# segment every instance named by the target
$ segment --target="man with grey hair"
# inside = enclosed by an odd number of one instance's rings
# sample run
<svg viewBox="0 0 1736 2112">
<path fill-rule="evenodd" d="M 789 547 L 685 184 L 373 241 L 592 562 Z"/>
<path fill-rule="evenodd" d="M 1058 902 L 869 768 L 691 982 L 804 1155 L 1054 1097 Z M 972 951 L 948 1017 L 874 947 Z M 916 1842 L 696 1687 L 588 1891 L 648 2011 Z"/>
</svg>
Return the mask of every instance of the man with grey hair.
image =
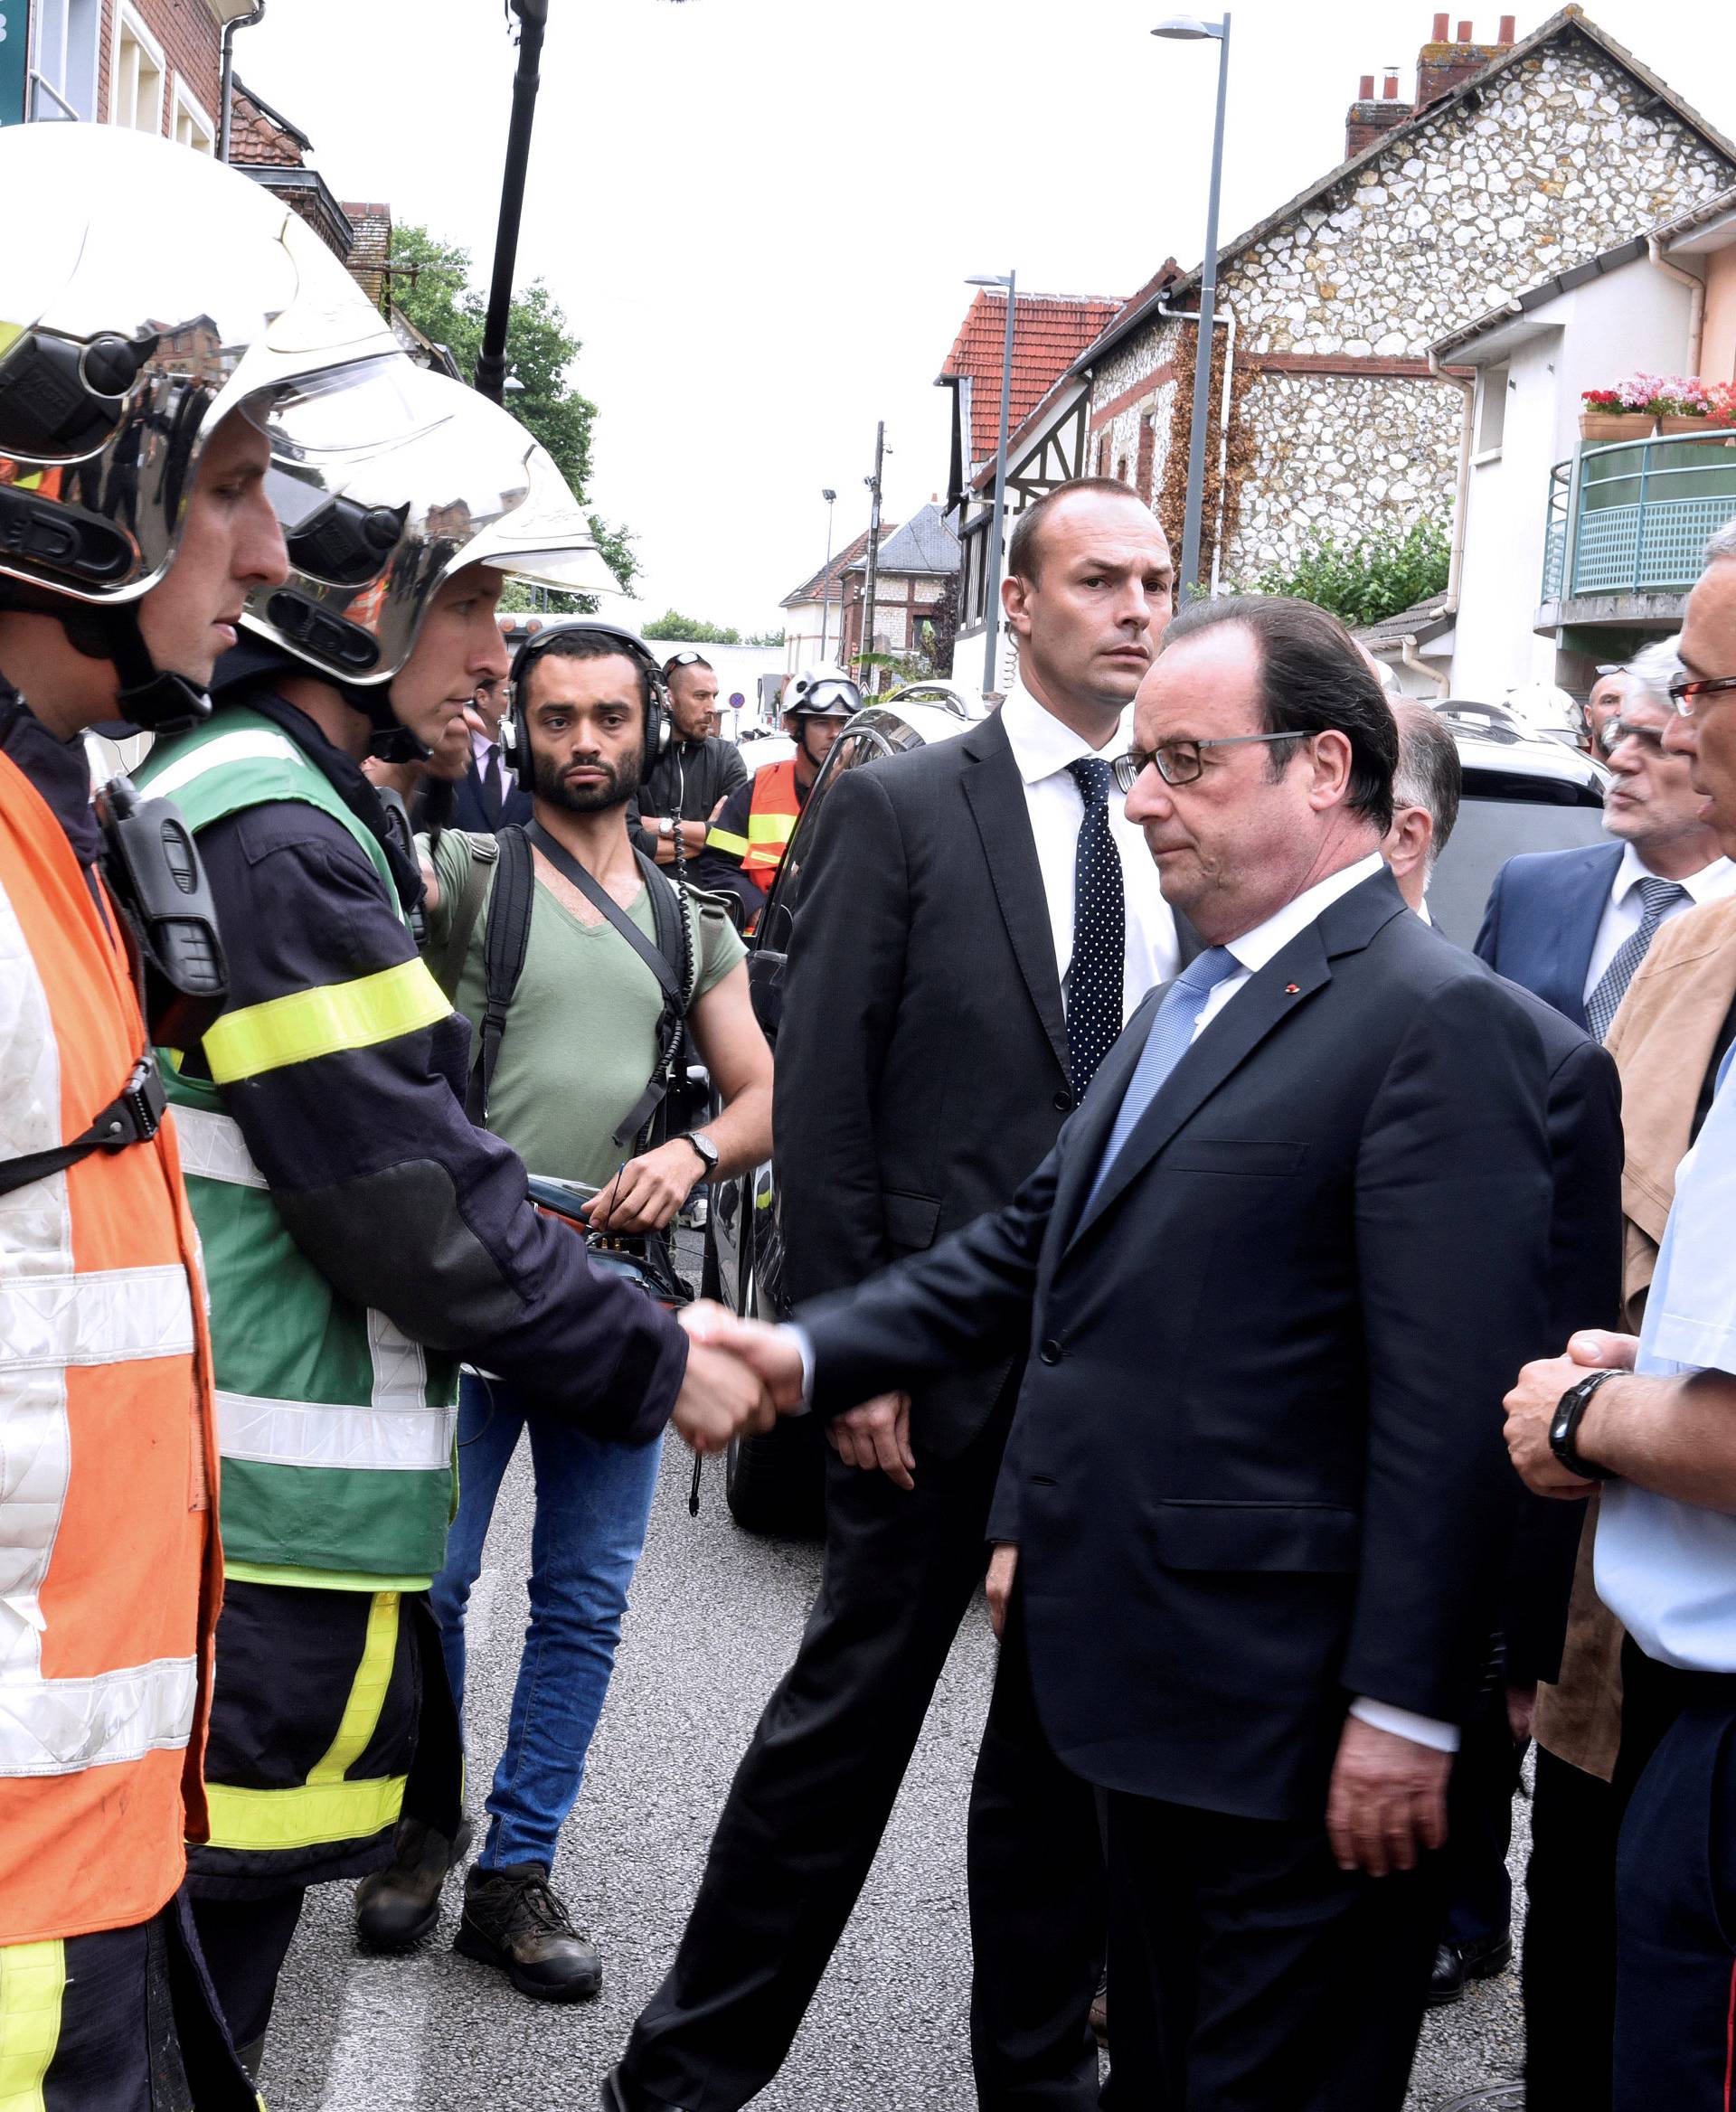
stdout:
<svg viewBox="0 0 1736 2112">
<path fill-rule="evenodd" d="M 1609 767 L 1616 778 L 1605 802 L 1608 844 L 1517 856 L 1503 866 L 1494 883 L 1475 950 L 1495 971 L 1525 986 L 1601 1042 L 1630 980 L 1663 923 L 1697 905 L 1736 893 L 1736 865 L 1722 853 L 1684 759 L 1665 752 L 1661 737 L 1672 715 L 1666 693 L 1676 643 L 1666 639 L 1646 648 L 1630 668 L 1619 716 L 1609 729 Z"/>
<path fill-rule="evenodd" d="M 1736 1091 L 1726 1055 L 1709 1112 L 1678 1177 L 1638 1335 L 1581 1332 L 1557 1356 L 1527 1365 L 1506 1399 L 1509 1453 L 1534 1493 L 1575 1503 L 1603 1484 L 1595 1549 L 1597 1592 L 1628 1633 L 1622 1663 L 1624 1707 L 1618 1779 L 1632 1783 L 1619 1842 L 1613 2104 L 1623 2112 L 1660 2104 L 1693 2112 L 1730 2103 L 1731 1956 L 1729 1930 L 1736 1920 L 1736 1867 L 1728 1817 L 1736 1796 Z M 1726 853 L 1736 852 L 1736 526 L 1712 539 L 1704 571 L 1688 602 L 1663 751 L 1684 762 Z"/>
<path fill-rule="evenodd" d="M 1580 1527 L 1579 1513 L 1533 1497 L 1517 1519 L 1487 1684 L 1473 1719 L 1465 1728 L 1450 1787 L 1443 1925 L 1430 1978 L 1431 2007 L 1458 2001 L 1469 1979 L 1496 1976 L 1511 1961 L 1511 1883 L 1506 1863 L 1514 1791 L 1539 1682 L 1555 1679 L 1560 1670 Z M 1515 984 L 1543 1043 L 1547 1075 L 1547 1120 L 1554 1183 L 1550 1243 L 1550 1332 L 1563 1338 L 1576 1327 L 1603 1325 L 1620 1310 L 1622 1146 L 1618 1076 L 1612 1058 L 1548 1004 Z M 1392 824 L 1382 849 L 1406 902 L 1427 921 L 1426 889 L 1458 819 L 1463 773 L 1454 736 L 1439 715 L 1423 703 L 1397 700 L 1392 706 L 1400 738 Z M 1533 1908 L 1533 1927 L 1550 1922 L 1551 1901 Z M 1526 1979 L 1533 1974 L 1532 1937 L 1527 1936 Z"/>
</svg>

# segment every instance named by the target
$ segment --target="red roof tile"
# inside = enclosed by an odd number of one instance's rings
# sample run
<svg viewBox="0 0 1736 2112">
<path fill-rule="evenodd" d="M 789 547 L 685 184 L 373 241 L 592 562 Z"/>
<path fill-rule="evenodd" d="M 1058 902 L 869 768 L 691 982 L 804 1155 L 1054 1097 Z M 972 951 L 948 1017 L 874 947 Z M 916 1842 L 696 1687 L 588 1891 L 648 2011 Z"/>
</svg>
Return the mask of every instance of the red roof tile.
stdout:
<svg viewBox="0 0 1736 2112">
<path fill-rule="evenodd" d="M 816 602 L 830 596 L 840 578 L 852 565 L 864 558 L 870 533 L 865 528 L 846 546 L 835 554 L 830 563 L 810 578 L 780 602 L 779 606 L 788 608 L 799 603 Z M 881 538 L 882 545 L 900 525 L 895 521 L 882 519 Z"/>
<path fill-rule="evenodd" d="M 1014 357 L 1009 425 L 1020 425 L 1059 377 L 1121 311 L 1125 304 L 1118 298 L 1022 294 L 1018 294 L 1014 321 Z M 1005 319 L 1005 293 L 997 289 L 979 288 L 939 377 L 942 382 L 970 377 L 970 467 L 994 453 L 997 438 Z"/>
</svg>

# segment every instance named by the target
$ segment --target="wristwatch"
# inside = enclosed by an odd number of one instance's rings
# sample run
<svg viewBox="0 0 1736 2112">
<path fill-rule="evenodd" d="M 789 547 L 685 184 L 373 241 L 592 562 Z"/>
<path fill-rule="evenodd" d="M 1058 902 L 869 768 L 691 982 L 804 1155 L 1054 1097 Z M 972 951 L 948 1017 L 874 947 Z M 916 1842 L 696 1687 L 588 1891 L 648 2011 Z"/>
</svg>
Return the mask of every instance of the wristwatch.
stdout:
<svg viewBox="0 0 1736 2112">
<path fill-rule="evenodd" d="M 665 841 L 673 839 L 675 833 L 676 824 L 675 818 L 665 816 L 661 819 L 658 825 L 659 835 Z"/>
<path fill-rule="evenodd" d="M 680 1133 L 675 1141 L 684 1141 L 689 1144 L 703 1161 L 704 1170 L 701 1177 L 703 1181 L 715 1177 L 720 1161 L 720 1155 L 714 1144 L 700 1132 L 691 1130 Z"/>
<path fill-rule="evenodd" d="M 1613 1478 L 1611 1469 L 1583 1458 L 1576 1449 L 1575 1440 L 1586 1408 L 1596 1391 L 1609 1379 L 1625 1374 L 1612 1370 L 1599 1370 L 1590 1373 L 1562 1394 L 1552 1419 L 1548 1438 L 1551 1452 L 1563 1467 L 1580 1479 L 1604 1481 Z"/>
</svg>

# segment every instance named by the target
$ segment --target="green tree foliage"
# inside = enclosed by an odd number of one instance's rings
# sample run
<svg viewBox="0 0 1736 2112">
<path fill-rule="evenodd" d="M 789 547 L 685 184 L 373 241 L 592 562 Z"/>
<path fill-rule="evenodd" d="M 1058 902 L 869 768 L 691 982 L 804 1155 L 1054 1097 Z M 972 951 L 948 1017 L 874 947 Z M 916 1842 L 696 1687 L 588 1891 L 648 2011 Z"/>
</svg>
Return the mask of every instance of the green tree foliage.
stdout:
<svg viewBox="0 0 1736 2112">
<path fill-rule="evenodd" d="M 661 617 L 644 625 L 641 635 L 648 640 L 738 646 L 743 642 L 737 627 L 722 627 L 686 616 L 671 608 Z"/>
<path fill-rule="evenodd" d="M 506 352 L 509 372 L 524 387 L 509 393 L 508 408 L 541 440 L 581 502 L 587 497 L 591 467 L 591 432 L 597 407 L 568 383 L 568 374 L 581 348 L 559 305 L 540 279 L 514 297 L 509 313 Z M 394 303 L 424 335 L 449 351 L 466 381 L 474 380 L 486 317 L 486 294 L 472 284 L 470 252 L 411 224 L 393 229 L 392 259 L 396 273 L 392 282 Z M 590 525 L 605 561 L 626 589 L 638 570 L 629 532 L 591 514 Z M 510 587 L 502 607 L 553 606 L 561 612 L 589 611 L 596 606 L 588 597 L 533 595 Z M 418 268 L 412 280 L 404 268 Z"/>
<path fill-rule="evenodd" d="M 787 631 L 781 627 L 772 631 L 749 634 L 742 641 L 747 646 L 766 649 L 782 648 L 787 643 Z"/>
<path fill-rule="evenodd" d="M 1446 589 L 1449 577 L 1450 539 L 1448 528 L 1439 521 L 1423 520 L 1401 534 L 1395 527 L 1354 538 L 1337 538 L 1322 530 L 1311 532 L 1294 567 L 1269 566 L 1252 583 L 1260 593 L 1291 596 L 1323 606 L 1353 628 L 1372 625 Z"/>
</svg>

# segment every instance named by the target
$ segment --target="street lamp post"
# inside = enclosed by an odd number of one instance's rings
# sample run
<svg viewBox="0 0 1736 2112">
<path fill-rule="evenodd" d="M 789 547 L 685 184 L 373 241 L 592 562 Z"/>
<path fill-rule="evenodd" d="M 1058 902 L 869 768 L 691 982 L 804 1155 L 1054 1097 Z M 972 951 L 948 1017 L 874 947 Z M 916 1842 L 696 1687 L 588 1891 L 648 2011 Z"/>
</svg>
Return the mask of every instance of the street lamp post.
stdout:
<svg viewBox="0 0 1736 2112">
<path fill-rule="evenodd" d="M 1217 40 L 1219 46 L 1218 90 L 1208 200 L 1204 253 L 1202 270 L 1180 584 L 1183 596 L 1199 580 L 1206 431 L 1210 402 L 1210 376 L 1217 269 L 1218 219 L 1226 103 L 1231 16 L 1227 12 L 1220 22 L 1209 23 L 1189 16 L 1172 17 L 1153 29 L 1152 35 L 1176 41 Z"/>
<path fill-rule="evenodd" d="M 1001 612 L 997 596 L 1002 561 L 1010 398 L 1014 332 L 1016 271 L 1002 275 L 977 274 L 967 278 L 967 283 L 977 286 L 1000 286 L 1005 289 L 1006 303 L 994 495 L 985 583 L 985 668 L 983 686 L 985 694 L 997 689 L 996 651 Z"/>
<path fill-rule="evenodd" d="M 835 490 L 822 488 L 821 495 L 828 508 L 826 561 L 821 577 L 822 589 L 822 633 L 819 659 L 822 665 L 826 664 L 828 631 L 830 580 L 829 576 L 833 547 L 834 511 L 836 496 Z"/>
<path fill-rule="evenodd" d="M 548 0 L 509 0 L 521 29 L 491 285 L 474 383 L 479 392 L 499 404 L 506 387 L 506 342 L 511 298 L 536 100 L 540 82 L 539 65 L 547 18 Z"/>
</svg>

